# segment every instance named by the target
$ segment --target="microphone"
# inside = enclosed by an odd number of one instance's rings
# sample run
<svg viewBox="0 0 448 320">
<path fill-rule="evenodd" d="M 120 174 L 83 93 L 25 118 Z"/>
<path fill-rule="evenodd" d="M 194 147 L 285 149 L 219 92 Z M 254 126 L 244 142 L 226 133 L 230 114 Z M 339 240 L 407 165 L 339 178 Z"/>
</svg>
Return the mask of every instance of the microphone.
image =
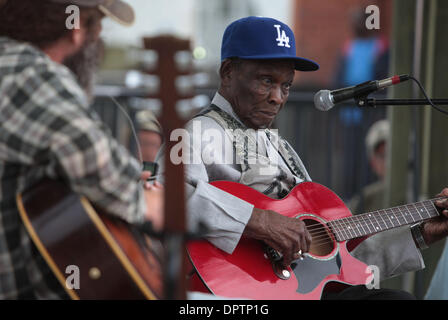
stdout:
<svg viewBox="0 0 448 320">
<path fill-rule="evenodd" d="M 319 110 L 323 111 L 327 111 L 332 108 L 333 108 L 335 104 L 354 98 L 366 96 L 371 93 L 402 82 L 406 81 L 410 79 L 409 75 L 396 75 L 387 79 L 379 80 L 374 80 L 365 82 L 358 85 L 331 91 L 327 90 L 321 90 L 315 94 L 314 99 L 315 107 Z"/>
</svg>

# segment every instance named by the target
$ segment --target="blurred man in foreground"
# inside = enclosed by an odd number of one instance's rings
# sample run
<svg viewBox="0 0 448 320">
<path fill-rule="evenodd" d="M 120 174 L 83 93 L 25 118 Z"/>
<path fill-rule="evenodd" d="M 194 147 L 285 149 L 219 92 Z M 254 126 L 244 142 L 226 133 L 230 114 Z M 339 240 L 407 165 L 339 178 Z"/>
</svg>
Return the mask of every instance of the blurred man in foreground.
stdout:
<svg viewBox="0 0 448 320">
<path fill-rule="evenodd" d="M 134 10 L 122 1 L 90 0 L 9 0 L 0 2 L 0 134 L 0 299 L 47 299 L 66 298 L 65 284 L 59 284 L 28 235 L 21 221 L 14 197 L 45 177 L 63 180 L 73 191 L 85 196 L 94 204 L 104 209 L 110 214 L 131 223 L 138 224 L 144 222 L 149 213 L 161 210 L 160 192 L 154 189 L 145 192 L 139 182 L 141 166 L 111 135 L 96 113 L 88 107 L 91 99 L 92 78 L 101 56 L 101 20 L 106 15 L 124 24 L 130 25 L 134 20 Z M 66 8 L 70 5 L 76 5 L 80 10 L 80 26 L 68 29 Z"/>
</svg>

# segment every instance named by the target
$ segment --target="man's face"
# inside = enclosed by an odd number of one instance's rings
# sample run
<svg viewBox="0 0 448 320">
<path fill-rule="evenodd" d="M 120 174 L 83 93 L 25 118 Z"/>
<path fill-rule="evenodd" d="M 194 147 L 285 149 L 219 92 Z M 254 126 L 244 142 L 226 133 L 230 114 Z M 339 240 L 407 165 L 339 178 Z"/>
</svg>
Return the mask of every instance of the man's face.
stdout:
<svg viewBox="0 0 448 320">
<path fill-rule="evenodd" d="M 269 128 L 272 124 L 275 118 L 287 100 L 294 77 L 294 66 L 293 62 L 285 60 L 243 60 L 235 66 L 234 66 L 227 90 L 227 98 L 232 105 L 235 112 L 243 123 L 250 128 L 257 129 Z"/>
<path fill-rule="evenodd" d="M 162 137 L 157 133 L 152 131 L 140 130 L 138 136 L 139 134 L 139 139 L 143 157 L 143 161 L 155 162 L 156 157 L 162 143 Z"/>
<path fill-rule="evenodd" d="M 85 91 L 90 100 L 93 94 L 93 84 L 94 76 L 99 66 L 104 54 L 104 44 L 99 36 L 102 29 L 100 20 L 97 25 L 94 26 L 86 32 L 86 36 L 82 46 L 75 52 L 64 60 L 63 64 L 69 68 L 76 76 L 80 85 Z"/>
<path fill-rule="evenodd" d="M 378 176 L 381 180 L 385 177 L 386 171 L 386 144 L 385 142 L 381 142 L 378 146 L 376 146 L 375 150 L 370 159 L 370 163 L 374 171 Z"/>
</svg>

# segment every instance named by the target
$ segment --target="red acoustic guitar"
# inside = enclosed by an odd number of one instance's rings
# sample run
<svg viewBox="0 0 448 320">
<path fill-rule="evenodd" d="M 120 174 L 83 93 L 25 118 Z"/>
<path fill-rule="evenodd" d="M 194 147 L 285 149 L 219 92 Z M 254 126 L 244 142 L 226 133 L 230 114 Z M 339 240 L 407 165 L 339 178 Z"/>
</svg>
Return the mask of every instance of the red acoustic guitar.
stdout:
<svg viewBox="0 0 448 320">
<path fill-rule="evenodd" d="M 370 269 L 363 263 L 352 256 L 349 252 L 367 236 L 382 231 L 425 220 L 440 215 L 433 203 L 435 199 L 373 212 L 352 216 L 349 210 L 337 195 L 322 185 L 311 182 L 304 182 L 295 187 L 288 196 L 280 200 L 275 200 L 247 186 L 235 182 L 219 181 L 211 184 L 246 201 L 261 209 L 273 210 L 285 216 L 297 218 L 303 220 L 312 237 L 310 250 L 303 259 L 294 261 L 287 270 L 279 269 L 271 250 L 256 240 L 242 238 L 232 254 L 228 254 L 205 241 L 191 242 L 188 246 L 189 256 L 200 278 L 211 293 L 219 296 L 255 299 L 320 299 L 324 291 L 337 291 L 347 286 L 365 284 L 372 279 Z M 193 287 L 192 290 L 201 290 Z"/>
</svg>

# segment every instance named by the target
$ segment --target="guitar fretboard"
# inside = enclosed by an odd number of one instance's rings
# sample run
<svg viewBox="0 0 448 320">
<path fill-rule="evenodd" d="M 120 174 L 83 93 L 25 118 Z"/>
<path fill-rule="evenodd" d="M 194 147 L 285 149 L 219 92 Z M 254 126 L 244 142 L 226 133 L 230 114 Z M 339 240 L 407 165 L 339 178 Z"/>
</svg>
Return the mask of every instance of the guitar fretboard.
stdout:
<svg viewBox="0 0 448 320">
<path fill-rule="evenodd" d="M 434 204 L 435 201 L 443 198 L 436 198 L 438 199 L 433 199 L 391 208 L 379 210 L 335 220 L 331 221 L 328 223 L 336 237 L 337 241 L 342 241 L 373 234 L 379 232 L 398 227 L 415 223 L 435 217 L 440 214 Z"/>
</svg>

